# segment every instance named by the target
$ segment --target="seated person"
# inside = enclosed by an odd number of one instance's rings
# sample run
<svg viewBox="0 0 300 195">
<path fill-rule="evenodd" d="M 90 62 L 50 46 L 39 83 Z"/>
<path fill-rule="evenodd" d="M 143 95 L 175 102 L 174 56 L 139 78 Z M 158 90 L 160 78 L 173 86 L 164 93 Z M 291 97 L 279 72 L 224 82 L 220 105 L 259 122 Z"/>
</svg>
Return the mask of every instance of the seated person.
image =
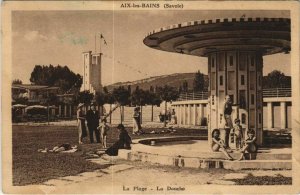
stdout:
<svg viewBox="0 0 300 195">
<path fill-rule="evenodd" d="M 128 133 L 124 126 L 125 125 L 119 124 L 117 128 L 118 129 L 120 133 L 119 136 L 119 140 L 106 150 L 105 153 L 111 156 L 117 156 L 118 154 L 118 150 L 121 149 L 131 149 L 131 145 L 132 141 L 131 138 Z"/>
<path fill-rule="evenodd" d="M 39 149 L 38 152 L 46 153 L 49 152 L 58 153 L 60 152 L 65 153 L 69 153 L 76 152 L 78 148 L 77 149 L 77 145 L 71 146 L 71 144 L 67 143 L 63 143 L 65 144 L 62 144 L 59 146 L 52 147 L 54 148 L 52 150 L 48 150 L 48 148 L 43 149 Z"/>
<path fill-rule="evenodd" d="M 256 153 L 258 148 L 255 142 L 256 141 L 255 132 L 253 129 L 249 129 L 247 133 L 248 138 L 244 141 L 243 146 L 242 150 L 241 148 L 241 153 L 242 153 L 239 159 L 237 160 L 241 160 L 245 158 L 244 154 L 246 153 L 244 152 L 252 153 Z"/>
<path fill-rule="evenodd" d="M 222 141 L 220 138 L 220 133 L 219 129 L 214 129 L 212 133 L 212 146 L 211 146 L 213 151 L 215 152 L 220 151 L 224 153 L 228 160 L 233 160 L 233 159 L 228 153 L 226 150 L 226 147 L 223 139 Z"/>
</svg>

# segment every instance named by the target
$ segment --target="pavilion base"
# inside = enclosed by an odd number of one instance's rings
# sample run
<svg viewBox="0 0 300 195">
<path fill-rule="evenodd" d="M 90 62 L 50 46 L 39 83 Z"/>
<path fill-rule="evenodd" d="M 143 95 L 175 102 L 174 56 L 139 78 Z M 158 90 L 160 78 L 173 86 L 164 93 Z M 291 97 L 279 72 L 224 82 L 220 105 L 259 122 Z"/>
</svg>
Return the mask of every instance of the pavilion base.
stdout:
<svg viewBox="0 0 300 195">
<path fill-rule="evenodd" d="M 250 160 L 234 161 L 228 161 L 222 152 L 212 152 L 208 145 L 208 141 L 202 140 L 191 140 L 186 143 L 182 141 L 177 142 L 173 141 L 165 145 L 159 145 L 159 141 L 156 145 L 147 145 L 139 143 L 146 140 L 135 140 L 131 150 L 119 150 L 119 157 L 132 161 L 138 161 L 153 164 L 165 165 L 179 167 L 194 168 L 198 169 L 205 168 L 203 169 L 212 168 L 222 168 L 232 170 L 243 170 L 247 169 L 268 170 L 292 170 L 292 152 L 291 148 L 260 148 L 256 154 L 246 154 L 246 158 Z M 241 153 L 235 151 L 229 154 L 235 159 L 239 159 Z"/>
</svg>

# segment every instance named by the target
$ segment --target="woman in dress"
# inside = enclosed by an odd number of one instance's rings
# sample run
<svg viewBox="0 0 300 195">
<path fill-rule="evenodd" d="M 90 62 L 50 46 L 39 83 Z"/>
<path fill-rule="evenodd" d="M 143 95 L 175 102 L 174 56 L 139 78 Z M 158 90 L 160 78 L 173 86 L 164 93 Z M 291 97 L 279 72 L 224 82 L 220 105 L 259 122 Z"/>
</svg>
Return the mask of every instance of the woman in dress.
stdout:
<svg viewBox="0 0 300 195">
<path fill-rule="evenodd" d="M 83 138 L 87 136 L 87 132 L 85 123 L 85 119 L 82 108 L 83 108 L 84 104 L 82 103 L 80 103 L 77 108 L 77 123 L 79 138 L 79 144 L 83 144 Z"/>
<path fill-rule="evenodd" d="M 139 134 L 141 130 L 140 119 L 140 109 L 141 108 L 137 107 L 135 109 L 134 107 L 133 122 L 133 134 Z"/>
</svg>

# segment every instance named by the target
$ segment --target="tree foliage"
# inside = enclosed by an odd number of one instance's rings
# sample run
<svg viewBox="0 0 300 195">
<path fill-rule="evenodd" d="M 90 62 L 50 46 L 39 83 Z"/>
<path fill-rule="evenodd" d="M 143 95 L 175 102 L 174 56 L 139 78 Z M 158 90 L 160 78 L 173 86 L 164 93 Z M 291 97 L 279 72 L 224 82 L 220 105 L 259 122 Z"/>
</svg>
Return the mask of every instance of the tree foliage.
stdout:
<svg viewBox="0 0 300 195">
<path fill-rule="evenodd" d="M 161 100 L 164 101 L 165 101 L 165 115 L 167 112 L 167 102 L 173 101 L 177 99 L 179 97 L 179 93 L 177 89 L 173 87 L 166 85 L 164 87 L 160 87 L 158 90 L 158 94 L 159 94 Z M 166 127 L 166 116 L 164 122 L 164 127 Z"/>
<path fill-rule="evenodd" d="M 86 104 L 90 104 L 94 97 L 94 95 L 88 91 L 81 91 L 83 92 L 79 92 L 78 97 L 78 102 Z"/>
<path fill-rule="evenodd" d="M 147 104 L 148 99 L 147 95 L 150 93 L 147 91 L 142 90 L 144 89 L 139 89 L 139 87 L 137 86 L 135 91 L 131 94 L 131 103 L 132 105 L 136 105 L 143 106 Z"/>
<path fill-rule="evenodd" d="M 195 77 L 193 83 L 193 87 L 194 91 L 204 91 L 205 89 L 207 90 L 206 86 L 205 75 L 199 71 L 197 73 L 196 71 Z"/>
<path fill-rule="evenodd" d="M 79 91 L 80 88 L 82 84 L 82 77 L 78 74 L 76 74 L 70 70 L 67 66 L 54 66 L 50 64 L 51 65 L 47 66 L 36 65 L 31 73 L 30 82 L 36 85 L 56 86 L 60 88 L 60 92 L 63 93 L 67 92 L 70 90 Z"/>
<path fill-rule="evenodd" d="M 285 74 L 278 70 L 273 70 L 273 71 L 268 74 L 268 75 L 263 78 L 263 88 L 267 89 L 270 88 L 290 88 L 291 86 L 291 77 L 286 76 Z"/>
<path fill-rule="evenodd" d="M 177 89 L 176 91 L 176 88 L 166 85 L 163 87 L 159 87 L 158 89 L 158 93 L 161 100 L 164 101 L 168 102 L 176 100 L 179 96 L 179 93 Z"/>
<path fill-rule="evenodd" d="M 22 80 L 18 79 L 14 79 L 12 82 L 12 84 L 22 84 Z"/>
<path fill-rule="evenodd" d="M 130 103 L 130 95 L 129 91 L 122 86 L 121 86 L 117 88 L 115 88 L 113 89 L 112 96 L 114 100 L 118 103 L 123 106 L 131 104 Z"/>
</svg>

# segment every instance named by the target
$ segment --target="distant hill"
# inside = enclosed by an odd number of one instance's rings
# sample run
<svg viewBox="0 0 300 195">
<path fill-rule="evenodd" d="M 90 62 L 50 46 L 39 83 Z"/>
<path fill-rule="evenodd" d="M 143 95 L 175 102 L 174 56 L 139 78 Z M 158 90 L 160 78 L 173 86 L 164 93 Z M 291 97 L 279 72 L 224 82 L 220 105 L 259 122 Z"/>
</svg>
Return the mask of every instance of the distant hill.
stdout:
<svg viewBox="0 0 300 195">
<path fill-rule="evenodd" d="M 158 87 L 166 85 L 172 86 L 178 88 L 182 85 L 185 80 L 188 84 L 188 90 L 192 90 L 193 88 L 193 84 L 195 76 L 195 73 L 176 73 L 176 74 L 157 76 L 144 79 L 135 81 L 127 82 L 120 82 L 106 86 L 110 92 L 113 88 L 118 88 L 116 87 L 122 86 L 126 87 L 130 85 L 132 90 L 135 90 L 136 86 L 139 86 L 139 88 L 145 90 L 149 90 L 152 85 L 155 89 L 156 85 Z M 276 78 L 268 78 L 268 76 L 264 76 L 263 79 L 263 88 L 267 89 L 270 88 L 291 88 L 291 77 L 289 76 L 285 76 L 285 75 L 280 78 L 277 78 L 277 76 L 273 76 Z M 205 74 L 206 79 L 205 78 L 206 82 L 208 82 L 208 78 Z"/>
<path fill-rule="evenodd" d="M 131 85 L 131 89 L 135 91 L 136 86 L 139 86 L 140 89 L 149 90 L 151 85 L 152 87 L 168 85 L 171 86 L 178 88 L 182 85 L 185 80 L 188 84 L 188 88 L 191 89 L 193 88 L 193 82 L 195 77 L 195 73 L 177 73 L 175 74 L 159 76 L 152 77 L 140 80 L 129 82 L 120 82 L 106 86 L 110 92 L 113 88 L 116 88 L 120 86 L 128 87 L 126 86 Z"/>
</svg>

